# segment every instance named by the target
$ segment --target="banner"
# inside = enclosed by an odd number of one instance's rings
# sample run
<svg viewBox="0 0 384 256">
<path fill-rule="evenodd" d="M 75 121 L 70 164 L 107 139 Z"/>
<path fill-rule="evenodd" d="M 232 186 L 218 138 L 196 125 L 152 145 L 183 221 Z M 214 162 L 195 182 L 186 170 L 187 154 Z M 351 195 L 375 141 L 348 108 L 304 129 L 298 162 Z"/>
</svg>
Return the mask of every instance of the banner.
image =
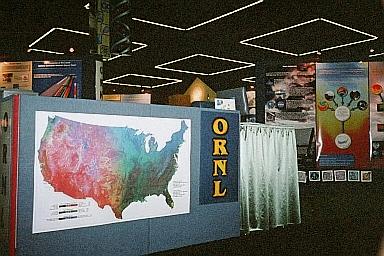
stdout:
<svg viewBox="0 0 384 256">
<path fill-rule="evenodd" d="M 33 91 L 39 93 L 40 96 L 60 97 L 67 98 L 81 98 L 82 92 L 82 62 L 78 60 L 58 60 L 56 61 L 33 61 Z"/>
<path fill-rule="evenodd" d="M 200 204 L 206 204 L 230 202 L 238 201 L 239 177 L 239 121 L 240 117 L 238 112 L 223 112 L 201 111 L 201 139 L 200 162 L 200 186 L 199 190 Z"/>
<path fill-rule="evenodd" d="M 369 136 L 368 73 L 368 63 L 364 62 L 352 62 L 350 63 L 318 63 L 316 66 L 316 103 L 317 109 L 316 116 L 317 146 L 317 156 L 316 161 L 319 167 L 363 168 L 368 166 L 370 158 L 369 153 L 370 149 Z"/>
<path fill-rule="evenodd" d="M 296 66 L 277 69 L 274 71 L 266 73 L 266 95 L 267 99 L 265 107 L 265 123 L 272 125 L 286 125 L 293 126 L 296 128 L 311 128 L 315 126 L 315 63 L 305 63 Z"/>
<path fill-rule="evenodd" d="M 370 121 L 371 143 L 371 163 L 373 168 L 377 168 L 382 169 L 384 166 L 384 62 L 369 62 L 369 71 L 370 113 Z"/>
<path fill-rule="evenodd" d="M 160 118 L 131 116 L 52 112 L 37 111 L 35 121 L 35 153 L 34 176 L 33 232 L 36 233 L 92 226 L 141 219 L 189 213 L 190 209 L 190 165 L 191 143 L 191 119 Z"/>
</svg>

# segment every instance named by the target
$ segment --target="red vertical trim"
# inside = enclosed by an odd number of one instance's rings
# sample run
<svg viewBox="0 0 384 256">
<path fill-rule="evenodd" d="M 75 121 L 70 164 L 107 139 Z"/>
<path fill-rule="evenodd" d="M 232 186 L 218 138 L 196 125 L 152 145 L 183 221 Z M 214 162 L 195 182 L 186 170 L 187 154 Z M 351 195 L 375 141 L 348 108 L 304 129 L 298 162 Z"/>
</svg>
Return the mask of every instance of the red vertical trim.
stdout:
<svg viewBox="0 0 384 256">
<path fill-rule="evenodd" d="M 17 197 L 18 175 L 18 152 L 19 130 L 19 95 L 13 97 L 13 106 L 12 121 L 11 126 L 12 124 L 11 153 L 11 168 L 10 191 L 10 221 L 9 250 L 9 256 L 15 256 L 16 248 L 16 225 L 17 203 Z"/>
</svg>

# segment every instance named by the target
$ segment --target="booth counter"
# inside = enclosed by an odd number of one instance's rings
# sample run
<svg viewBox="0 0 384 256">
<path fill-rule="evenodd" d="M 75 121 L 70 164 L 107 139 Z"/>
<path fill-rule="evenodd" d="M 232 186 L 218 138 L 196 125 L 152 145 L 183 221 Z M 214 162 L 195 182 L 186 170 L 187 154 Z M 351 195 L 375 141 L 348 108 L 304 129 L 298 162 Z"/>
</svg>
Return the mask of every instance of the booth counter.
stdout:
<svg viewBox="0 0 384 256">
<path fill-rule="evenodd" d="M 1 128 L 2 148 L 1 152 L 0 227 L 0 255 L 142 255 L 200 243 L 240 236 L 239 173 L 239 112 L 198 108 L 107 102 L 21 95 L 4 98 L 1 104 Z"/>
</svg>

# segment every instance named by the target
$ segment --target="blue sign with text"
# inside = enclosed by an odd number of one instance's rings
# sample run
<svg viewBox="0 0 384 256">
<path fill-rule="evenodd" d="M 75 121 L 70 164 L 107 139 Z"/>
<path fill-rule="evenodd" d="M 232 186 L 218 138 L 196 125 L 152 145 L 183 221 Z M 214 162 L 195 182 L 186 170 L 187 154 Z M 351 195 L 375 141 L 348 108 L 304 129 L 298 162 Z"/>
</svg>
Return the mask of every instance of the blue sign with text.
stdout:
<svg viewBox="0 0 384 256">
<path fill-rule="evenodd" d="M 231 202 L 238 201 L 239 181 L 239 121 L 240 119 L 239 112 L 219 111 L 215 112 L 202 110 L 201 115 L 201 139 L 200 162 L 200 204 L 205 204 Z"/>
</svg>

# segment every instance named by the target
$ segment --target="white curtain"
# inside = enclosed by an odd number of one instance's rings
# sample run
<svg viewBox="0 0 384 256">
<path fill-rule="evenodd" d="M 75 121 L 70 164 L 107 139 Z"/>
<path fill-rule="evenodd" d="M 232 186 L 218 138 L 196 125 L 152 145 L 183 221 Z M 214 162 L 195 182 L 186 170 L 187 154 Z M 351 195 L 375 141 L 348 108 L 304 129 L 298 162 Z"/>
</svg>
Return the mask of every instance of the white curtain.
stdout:
<svg viewBox="0 0 384 256">
<path fill-rule="evenodd" d="M 246 232 L 257 230 L 267 230 L 273 227 L 282 226 L 301 222 L 298 180 L 298 170 L 295 131 L 294 128 L 284 127 L 280 127 L 251 123 L 242 123 L 240 129 L 240 174 L 241 178 L 240 189 L 241 211 L 241 229 Z"/>
</svg>

